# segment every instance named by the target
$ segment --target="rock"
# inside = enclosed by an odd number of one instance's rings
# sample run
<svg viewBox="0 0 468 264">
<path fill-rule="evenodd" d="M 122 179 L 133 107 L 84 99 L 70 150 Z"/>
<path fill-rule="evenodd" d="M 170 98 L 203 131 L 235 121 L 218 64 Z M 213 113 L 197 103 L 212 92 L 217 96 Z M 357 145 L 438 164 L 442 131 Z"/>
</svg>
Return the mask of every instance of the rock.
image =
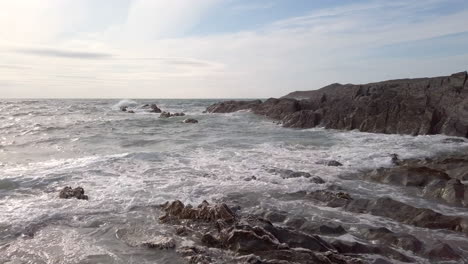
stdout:
<svg viewBox="0 0 468 264">
<path fill-rule="evenodd" d="M 330 235 L 338 236 L 347 233 L 345 229 L 340 225 L 331 223 L 319 224 L 317 223 L 305 222 L 299 229 L 304 232 L 309 233 L 315 234 Z"/>
<path fill-rule="evenodd" d="M 174 239 L 170 238 L 171 237 L 158 236 L 149 240 L 143 241 L 141 242 L 141 246 L 147 247 L 153 249 L 172 249 L 176 247 Z"/>
<path fill-rule="evenodd" d="M 256 180 L 258 179 L 254 176 L 250 176 L 252 177 L 248 177 L 244 178 L 244 181 L 249 181 Z"/>
<path fill-rule="evenodd" d="M 88 200 L 88 196 L 84 194 L 85 192 L 83 188 L 82 187 L 78 187 L 74 189 L 71 187 L 67 186 L 61 190 L 59 194 L 59 198 L 66 199 L 75 198 L 84 200 Z"/>
<path fill-rule="evenodd" d="M 231 222 L 235 220 L 236 216 L 226 204 L 220 204 L 210 205 L 205 201 L 196 208 L 192 208 L 192 207 L 188 205 L 186 206 L 181 202 L 177 200 L 173 202 L 162 205 L 163 210 L 167 213 L 159 218 L 163 222 L 167 222 L 174 219 L 183 219 L 202 220 L 210 222 L 213 222 L 218 220 L 222 220 L 226 222 Z"/>
<path fill-rule="evenodd" d="M 425 167 L 402 166 L 394 168 L 380 168 L 375 170 L 368 174 L 364 175 L 364 178 L 370 180 L 382 183 L 398 185 L 406 186 L 423 187 L 432 182 L 436 180 L 442 180 L 446 181 L 450 179 L 450 178 L 445 172 L 438 170 Z"/>
<path fill-rule="evenodd" d="M 149 111 L 152 113 L 160 113 L 162 112 L 160 108 L 155 104 L 151 104 L 150 107 L 151 110 Z"/>
<path fill-rule="evenodd" d="M 461 259 L 461 256 L 457 253 L 448 245 L 443 243 L 440 243 L 427 250 L 426 255 L 432 259 L 443 260 L 456 260 L 454 261 Z"/>
<path fill-rule="evenodd" d="M 327 166 L 343 166 L 343 164 L 337 161 L 333 160 L 328 162 L 327 161 Z"/>
<path fill-rule="evenodd" d="M 190 119 L 186 119 L 182 122 L 187 123 L 192 123 L 193 124 L 198 123 L 198 120 L 189 118 Z"/>
<path fill-rule="evenodd" d="M 367 228 L 359 230 L 361 234 L 365 239 L 373 241 L 377 241 L 381 244 L 386 245 L 390 245 L 414 252 L 414 253 L 418 253 L 422 251 L 424 247 L 424 244 L 414 236 L 407 234 L 394 233 L 386 228 Z"/>
<path fill-rule="evenodd" d="M 362 263 L 360 261 L 340 254 L 331 244 L 315 235 L 310 235 L 293 229 L 276 226 L 264 219 L 249 215 L 245 216 L 239 216 L 232 214 L 232 210 L 224 204 L 210 204 L 205 201 L 195 208 L 178 201 L 164 203 L 161 208 L 167 214 L 160 219 L 167 224 L 176 221 L 183 221 L 193 229 L 193 234 L 200 234 L 200 241 L 210 248 L 218 248 L 231 251 L 238 254 L 238 261 L 246 261 L 253 263 Z M 191 263 L 201 261 L 201 263 L 231 263 L 225 259 L 216 261 L 207 251 L 196 247 L 182 247 L 177 252 L 187 257 Z"/>
<path fill-rule="evenodd" d="M 300 177 L 309 178 L 313 176 L 309 173 L 300 171 L 294 171 L 286 169 L 271 168 L 273 169 L 271 169 L 266 170 L 270 173 L 281 175 L 279 176 L 284 179 L 293 178 L 298 178 Z"/>
<path fill-rule="evenodd" d="M 256 100 L 252 101 L 227 101 L 214 104 L 210 106 L 206 109 L 206 112 L 211 113 L 228 113 L 237 112 L 237 111 L 250 109 L 261 104 L 263 102 L 260 100 Z"/>
<path fill-rule="evenodd" d="M 442 142 L 445 143 L 462 143 L 466 142 L 466 140 L 462 138 L 445 138 L 447 139 L 443 139 Z"/>
<path fill-rule="evenodd" d="M 378 247 L 371 245 L 366 245 L 361 243 L 355 242 L 336 240 L 332 244 L 340 253 L 351 254 L 377 254 L 389 257 L 393 259 L 398 260 L 404 262 L 410 262 L 414 263 L 413 259 L 399 252 L 388 247 L 382 246 Z"/>
<path fill-rule="evenodd" d="M 128 108 L 128 106 L 121 106 L 120 109 L 120 111 L 126 112 Z"/>
<path fill-rule="evenodd" d="M 335 160 L 319 160 L 321 161 L 317 161 L 316 164 L 324 165 L 329 166 L 343 166 L 343 164 Z"/>
<path fill-rule="evenodd" d="M 132 110 L 130 110 L 126 112 L 129 113 L 133 114 L 136 113 Z"/>
<path fill-rule="evenodd" d="M 181 112 L 182 113 L 174 113 L 173 116 L 185 116 L 185 113 Z"/>
<path fill-rule="evenodd" d="M 170 118 L 172 116 L 170 112 L 162 112 L 159 117 L 160 118 Z"/>
<path fill-rule="evenodd" d="M 391 157 L 391 161 L 393 165 L 400 165 L 400 161 L 401 162 L 399 158 L 398 154 L 394 154 L 396 153 L 390 155 Z"/>
<path fill-rule="evenodd" d="M 315 127 L 320 123 L 321 115 L 311 110 L 299 110 L 301 111 L 294 112 L 290 114 L 289 114 L 282 119 L 282 123 L 283 127 L 292 128 L 311 128 Z"/>
<path fill-rule="evenodd" d="M 258 101 L 230 101 L 217 103 L 207 108 L 207 112 L 214 113 L 225 113 L 248 109 L 255 113 L 277 120 L 281 120 L 284 126 L 298 128 L 308 128 L 318 126 L 334 129 L 342 129 L 349 130 L 358 129 L 365 132 L 418 135 L 439 134 L 462 137 L 468 137 L 468 72 L 461 72 L 448 76 L 428 78 L 393 80 L 361 85 L 345 84 L 347 85 L 334 84 L 315 90 L 291 93 L 279 99 L 271 98 L 264 102 Z"/>
</svg>

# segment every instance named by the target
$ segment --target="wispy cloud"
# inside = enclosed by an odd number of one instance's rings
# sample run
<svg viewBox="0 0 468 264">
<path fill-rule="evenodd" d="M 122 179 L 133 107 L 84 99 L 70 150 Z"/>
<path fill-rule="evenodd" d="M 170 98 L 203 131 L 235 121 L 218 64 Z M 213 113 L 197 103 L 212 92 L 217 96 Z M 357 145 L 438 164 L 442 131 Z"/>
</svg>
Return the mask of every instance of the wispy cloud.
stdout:
<svg viewBox="0 0 468 264">
<path fill-rule="evenodd" d="M 112 57 L 112 54 L 97 52 L 74 51 L 54 49 L 37 49 L 31 48 L 33 49 L 16 49 L 15 52 L 23 54 L 33 55 L 37 56 L 54 57 L 62 58 L 81 59 L 107 59 Z"/>
</svg>

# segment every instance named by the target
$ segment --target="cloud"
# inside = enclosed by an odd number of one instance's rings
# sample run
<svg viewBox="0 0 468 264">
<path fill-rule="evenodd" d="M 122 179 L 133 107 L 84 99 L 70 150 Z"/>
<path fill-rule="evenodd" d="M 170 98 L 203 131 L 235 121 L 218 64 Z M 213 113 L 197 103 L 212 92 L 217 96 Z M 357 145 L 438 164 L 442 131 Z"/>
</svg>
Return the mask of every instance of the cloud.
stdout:
<svg viewBox="0 0 468 264">
<path fill-rule="evenodd" d="M 25 35 L 21 38 L 9 38 L 8 32 L 14 32 L 14 27 L 0 26 L 1 42 L 8 41 L 8 47 L 14 46 L 13 52 L 2 53 L 2 64 L 31 67 L 26 69 L 0 68 L 1 80 L 12 85 L 9 94 L 29 96 L 68 97 L 255 97 L 281 96 L 293 90 L 315 89 L 333 82 L 350 83 L 362 83 L 394 78 L 413 77 L 447 74 L 468 69 L 466 52 L 458 51 L 460 38 L 456 34 L 465 31 L 468 23 L 468 9 L 457 4 L 457 10 L 433 11 L 442 5 L 453 6 L 454 0 L 402 1 L 368 1 L 362 4 L 352 4 L 312 11 L 308 14 L 274 22 L 267 26 L 255 27 L 240 32 L 201 36 L 184 34 L 200 22 L 200 17 L 215 9 L 220 0 L 182 1 L 128 0 L 125 14 L 110 20 L 100 21 L 98 15 L 116 2 L 108 1 L 90 19 L 89 8 L 94 6 L 87 0 L 74 2 L 82 6 L 76 9 L 89 11 L 78 13 L 73 21 L 99 21 L 99 27 L 83 31 L 73 29 L 77 24 L 60 15 L 62 9 L 66 15 L 69 9 L 52 0 L 47 2 L 45 10 L 52 9 L 49 13 L 58 15 L 52 20 L 50 33 L 39 20 L 40 28 L 20 27 L 20 32 L 35 31 L 32 35 Z M 448 47 L 454 48 L 448 53 L 433 53 L 434 50 L 443 50 Z M 416 53 L 410 52 L 420 47 L 430 47 L 429 53 L 421 49 Z M 437 41 L 433 40 L 451 34 L 455 35 Z M 16 14 L 16 19 L 29 19 Z"/>
<path fill-rule="evenodd" d="M 53 49 L 16 49 L 15 52 L 23 54 L 27 54 L 32 55 L 50 57 L 66 58 L 77 59 L 107 59 L 112 57 L 112 55 L 107 53 L 89 52 L 77 51 L 73 51 Z"/>
</svg>

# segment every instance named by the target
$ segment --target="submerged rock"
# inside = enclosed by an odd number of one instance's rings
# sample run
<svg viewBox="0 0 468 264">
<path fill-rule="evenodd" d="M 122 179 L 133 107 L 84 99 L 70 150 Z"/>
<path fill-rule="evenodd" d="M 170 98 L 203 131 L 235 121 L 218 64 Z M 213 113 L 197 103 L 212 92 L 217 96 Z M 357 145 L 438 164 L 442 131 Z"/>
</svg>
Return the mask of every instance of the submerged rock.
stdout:
<svg viewBox="0 0 468 264">
<path fill-rule="evenodd" d="M 88 196 L 84 194 L 85 192 L 83 188 L 81 187 L 74 188 L 67 186 L 61 190 L 59 194 L 59 198 L 66 199 L 75 198 L 77 199 L 88 200 Z"/>
<path fill-rule="evenodd" d="M 190 119 L 186 119 L 182 122 L 186 123 L 190 123 L 195 124 L 193 123 L 198 123 L 198 120 L 189 118 Z"/>
</svg>

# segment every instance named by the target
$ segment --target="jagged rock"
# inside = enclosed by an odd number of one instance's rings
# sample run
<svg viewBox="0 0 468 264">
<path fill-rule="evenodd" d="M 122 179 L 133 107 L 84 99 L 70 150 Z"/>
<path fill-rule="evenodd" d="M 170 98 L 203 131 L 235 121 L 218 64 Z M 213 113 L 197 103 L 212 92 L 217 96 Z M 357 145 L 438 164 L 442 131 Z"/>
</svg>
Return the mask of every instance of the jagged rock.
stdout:
<svg viewBox="0 0 468 264">
<path fill-rule="evenodd" d="M 348 85 L 333 84 L 317 90 L 291 93 L 279 99 L 270 98 L 264 102 L 258 101 L 230 101 L 217 103 L 207 108 L 207 112 L 216 113 L 225 113 L 248 109 L 257 114 L 266 116 L 276 120 L 282 120 L 283 125 L 287 127 L 306 128 L 321 126 L 326 128 L 351 130 L 356 129 L 367 132 L 417 135 L 434 134 L 445 134 L 453 136 L 468 137 L 468 75 L 466 71 L 449 76 L 430 78 L 393 80 L 362 85 Z"/>
<path fill-rule="evenodd" d="M 176 200 L 176 201 L 162 205 L 163 210 L 167 213 L 165 215 L 160 217 L 160 221 L 167 222 L 173 219 L 183 219 L 202 220 L 210 222 L 221 220 L 227 222 L 231 222 L 235 220 L 236 216 L 226 204 L 219 204 L 211 205 L 205 201 L 200 204 L 197 208 L 193 208 L 189 205 L 185 206 L 181 201 Z"/>
<path fill-rule="evenodd" d="M 168 237 L 158 236 L 149 240 L 143 241 L 141 241 L 141 246 L 147 247 L 153 249 L 171 249 L 176 247 L 174 239 Z"/>
<path fill-rule="evenodd" d="M 343 164 L 335 160 L 319 160 L 321 161 L 317 161 L 316 164 L 324 165 L 329 166 L 333 166 L 337 167 L 338 166 L 343 166 Z"/>
<path fill-rule="evenodd" d="M 340 225 L 331 223 L 320 224 L 308 222 L 306 222 L 298 228 L 304 232 L 309 233 L 327 235 L 341 235 L 347 233 L 345 229 Z"/>
<path fill-rule="evenodd" d="M 206 112 L 213 113 L 227 113 L 236 112 L 242 110 L 250 109 L 261 104 L 263 102 L 260 100 L 256 100 L 252 101 L 227 101 L 214 104 L 210 106 L 206 109 Z"/>
<path fill-rule="evenodd" d="M 414 260 L 404 255 L 399 252 L 388 247 L 378 247 L 355 242 L 336 240 L 332 244 L 340 253 L 355 254 L 377 254 L 386 256 L 404 262 L 414 262 Z"/>
<path fill-rule="evenodd" d="M 198 120 L 189 118 L 190 119 L 186 119 L 182 122 L 186 123 L 190 123 L 195 124 L 193 123 L 198 123 Z"/>
<path fill-rule="evenodd" d="M 444 260 L 457 260 L 461 259 L 461 256 L 456 252 L 448 245 L 443 243 L 440 243 L 427 250 L 427 256 L 431 258 L 431 259 Z"/>
<path fill-rule="evenodd" d="M 299 110 L 301 111 L 294 112 L 285 116 L 282 120 L 282 123 L 283 127 L 292 128 L 311 128 L 315 127 L 319 124 L 321 119 L 321 115 L 311 110 Z"/>
<path fill-rule="evenodd" d="M 211 205 L 204 200 L 196 209 L 179 201 L 165 203 L 162 207 L 166 214 L 160 218 L 167 224 L 171 220 L 188 221 L 195 234 L 201 232 L 200 240 L 205 246 L 229 250 L 241 255 L 237 260 L 252 263 L 355 263 L 361 263 L 361 261 L 342 255 L 330 244 L 316 235 L 310 235 L 293 229 L 276 226 L 264 219 L 252 216 L 239 216 L 232 214 L 232 210 L 224 204 L 215 204 Z M 179 253 L 187 257 L 191 263 L 210 263 L 215 260 L 204 250 L 196 247 L 178 249 Z"/>
<path fill-rule="evenodd" d="M 410 186 L 423 187 L 432 182 L 436 180 L 442 180 L 447 181 L 451 179 L 445 172 L 438 170 L 424 167 L 401 166 L 394 168 L 380 168 L 375 170 L 368 174 L 364 175 L 364 178 L 374 181 L 382 183 L 398 185 L 406 186 Z"/>
<path fill-rule="evenodd" d="M 151 110 L 149 111 L 152 113 L 160 113 L 162 112 L 160 108 L 155 104 L 152 104 L 149 106 Z"/>
<path fill-rule="evenodd" d="M 170 112 L 165 112 L 165 111 L 161 113 L 159 117 L 160 118 L 170 118 L 172 116 Z"/>
<path fill-rule="evenodd" d="M 424 248 L 424 244 L 414 236 L 407 234 L 394 233 L 386 228 L 366 228 L 360 230 L 361 235 L 368 240 L 377 241 L 381 244 L 387 245 L 391 245 L 407 250 L 417 253 L 421 252 Z"/>
<path fill-rule="evenodd" d="M 71 187 L 67 186 L 61 190 L 59 194 L 59 198 L 66 199 L 75 198 L 84 200 L 88 200 L 88 196 L 84 194 L 85 192 L 83 188 L 82 187 L 78 187 L 74 189 Z"/>
</svg>

